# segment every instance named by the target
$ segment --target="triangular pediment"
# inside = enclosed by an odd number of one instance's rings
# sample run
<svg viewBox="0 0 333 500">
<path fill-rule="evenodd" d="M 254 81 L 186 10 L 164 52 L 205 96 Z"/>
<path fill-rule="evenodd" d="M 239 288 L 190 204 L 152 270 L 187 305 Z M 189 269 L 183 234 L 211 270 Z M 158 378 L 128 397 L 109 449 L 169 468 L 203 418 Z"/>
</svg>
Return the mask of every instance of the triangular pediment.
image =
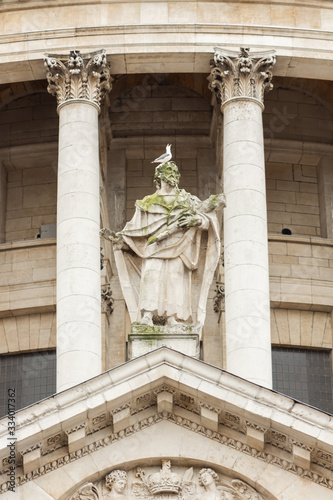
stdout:
<svg viewBox="0 0 333 500">
<path fill-rule="evenodd" d="M 194 475 L 203 467 L 209 467 L 231 480 L 244 480 L 263 495 L 257 498 L 292 498 L 292 489 L 297 481 L 305 484 L 305 499 L 315 498 L 316 493 L 312 488 L 320 488 L 321 499 L 331 498 L 333 487 L 333 426 L 332 417 L 292 399 L 242 379 L 220 369 L 167 348 L 161 348 L 18 412 L 15 416 L 15 450 L 17 493 L 21 489 L 38 498 L 69 499 L 81 484 L 93 484 L 104 479 L 106 474 L 116 468 L 129 471 L 138 466 L 161 468 L 161 460 L 169 459 L 173 467 L 184 468 L 194 467 Z M 10 458 L 8 418 L 0 420 L 0 448 L 2 471 L 0 491 L 5 492 L 9 484 Z M 38 497 L 34 493 L 34 488 L 40 489 Z M 284 496 L 279 496 L 283 485 Z"/>
</svg>

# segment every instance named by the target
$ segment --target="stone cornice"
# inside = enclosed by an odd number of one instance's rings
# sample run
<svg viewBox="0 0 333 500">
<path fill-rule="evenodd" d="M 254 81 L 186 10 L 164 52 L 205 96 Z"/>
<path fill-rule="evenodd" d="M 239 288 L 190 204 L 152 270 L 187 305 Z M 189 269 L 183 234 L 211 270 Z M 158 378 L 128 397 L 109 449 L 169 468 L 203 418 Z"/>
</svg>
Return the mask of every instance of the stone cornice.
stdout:
<svg viewBox="0 0 333 500">
<path fill-rule="evenodd" d="M 193 23 L 183 24 L 170 23 L 161 25 L 155 24 L 134 25 L 128 24 L 116 25 L 90 26 L 70 28 L 64 28 L 41 30 L 37 30 L 29 32 L 5 34 L 0 35 L 0 43 L 21 42 L 23 38 L 27 41 L 34 41 L 38 40 L 66 38 L 89 35 L 94 36 L 120 34 L 135 34 L 146 33 L 147 29 L 151 33 L 199 33 L 218 34 L 222 29 L 225 34 L 244 34 L 244 29 L 248 29 L 252 34 L 261 35 L 285 37 L 298 39 L 300 38 L 332 41 L 331 31 L 327 30 L 308 28 L 303 28 L 283 26 L 279 27 L 266 25 L 235 24 L 213 23 L 196 23 L 194 28 Z"/>
<path fill-rule="evenodd" d="M 66 103 L 78 100 L 82 101 L 86 101 L 95 105 L 99 109 L 101 102 L 106 94 L 111 90 L 111 85 L 110 70 L 107 64 L 105 49 L 91 54 L 81 54 L 79 50 L 71 50 L 69 56 L 61 55 L 46 55 L 44 61 L 45 67 L 47 68 L 48 92 L 57 97 L 58 108 Z"/>
<path fill-rule="evenodd" d="M 20 474 L 17 479 L 18 486 L 44 475 L 81 458 L 113 443 L 123 439 L 163 421 L 168 421 L 185 429 L 215 441 L 228 448 L 233 449 L 296 475 L 310 480 L 326 488 L 333 490 L 333 482 L 330 472 L 321 472 L 304 467 L 295 464 L 291 450 L 287 449 L 288 439 L 284 434 L 273 431 L 267 443 L 288 452 L 283 458 L 280 453 L 276 453 L 270 448 L 269 453 L 246 443 L 241 434 L 237 436 L 230 436 L 228 432 L 219 432 L 213 431 L 208 427 L 199 424 L 193 419 L 178 415 L 170 412 L 165 411 L 161 413 L 155 413 L 141 420 L 135 419 L 135 424 L 130 425 L 117 432 L 107 433 L 102 437 L 71 453 L 63 454 L 60 458 L 50 459 L 40 467 L 26 474 Z M 329 471 L 333 471 L 333 455 L 316 448 L 314 458 L 314 463 Z M 0 495 L 7 491 L 7 482 L 0 484 Z M 311 448 L 297 441 L 298 446 L 307 450 Z M 1 466 L 6 470 L 4 460 Z M 251 424 L 247 420 L 246 425 Z M 31 448 L 35 449 L 37 445 Z"/>
<path fill-rule="evenodd" d="M 41 466 L 33 472 L 18 472 L 20 484 L 46 473 L 162 420 L 167 420 L 228 446 L 331 488 L 333 484 L 325 475 L 324 469 L 333 471 L 333 424 L 330 416 L 279 394 L 246 381 L 221 370 L 167 348 L 162 348 L 107 372 L 78 386 L 58 394 L 34 405 L 33 412 L 28 408 L 16 413 L 18 458 L 28 449 L 41 442 Z M 295 465 L 292 451 L 293 441 L 311 452 L 311 465 L 309 470 Z M 6 471 L 7 449 L 7 418 L 0 420 L 0 457 L 2 469 Z M 173 411 L 159 411 L 163 406 L 163 398 L 157 398 L 160 393 L 169 393 L 173 401 Z M 261 436 L 255 438 L 259 443 L 258 447 L 247 442 L 247 435 L 252 429 L 261 432 Z M 72 450 L 68 449 L 66 441 L 72 434 L 68 434 L 68 429 L 73 429 L 81 435 L 72 439 Z M 321 467 L 320 471 L 312 467 L 312 463 Z M 76 442 L 80 443 L 79 449 L 73 449 Z M 281 449 L 284 454 L 281 459 Z"/>
<path fill-rule="evenodd" d="M 25 0 L 24 5 L 21 4 L 22 0 L 5 0 L 4 4 L 0 7 L 0 11 L 25 10 L 32 8 L 40 7 L 41 1 L 43 2 L 43 6 L 48 7 L 60 6 L 67 7 L 74 5 L 78 5 L 82 4 L 82 7 L 87 4 L 86 0 L 75 0 L 77 1 L 70 0 Z M 292 6 L 309 7 L 313 6 L 317 8 L 324 7 L 331 1 L 329 0 L 270 0 L 270 3 L 274 5 L 275 4 L 287 6 Z M 99 0 L 92 0 L 88 3 L 92 4 L 96 4 L 100 3 Z M 202 0 L 203 2 L 212 0 Z M 172 2 L 178 0 L 172 0 Z M 261 3 L 259 0 L 257 3 Z"/>
<path fill-rule="evenodd" d="M 112 63 L 112 73 L 116 74 L 150 72 L 153 63 L 157 72 L 179 71 L 179 52 L 182 53 L 182 66 L 186 72 L 208 72 L 210 55 L 215 44 L 225 44 L 230 47 L 239 46 L 246 37 L 254 37 L 253 46 L 258 46 L 258 37 L 260 37 L 260 46 L 268 50 L 272 45 L 272 36 L 279 59 L 273 74 L 281 76 L 312 78 L 315 73 L 317 78 L 330 81 L 332 73 L 332 58 L 333 44 L 330 30 L 305 29 L 293 27 L 257 26 L 219 23 L 213 24 L 203 24 L 199 23 L 183 25 L 169 23 L 161 25 L 149 24 L 135 26 L 131 25 L 88 26 L 75 28 L 45 29 L 22 33 L 7 34 L 0 36 L 0 69 L 5 63 L 5 71 L 1 73 L 1 83 L 6 83 L 10 74 L 10 81 L 45 79 L 45 73 L 41 59 L 45 48 L 45 40 L 48 40 L 49 51 L 57 52 L 66 45 L 70 47 L 74 45 L 79 49 L 86 50 L 86 41 L 88 36 L 92 47 L 102 46 L 106 49 L 109 59 Z M 173 35 L 167 60 L 160 56 L 165 53 L 165 47 L 161 42 L 163 36 Z M 15 57 L 9 63 L 6 48 L 8 43 L 12 44 Z M 32 51 L 27 41 L 34 41 L 34 50 Z M 143 33 L 152 35 L 148 44 L 147 37 L 142 37 Z M 187 34 L 185 42 L 182 34 Z M 131 52 L 135 45 L 135 55 Z M 281 39 L 284 44 L 279 45 Z"/>
<path fill-rule="evenodd" d="M 260 423 L 264 426 L 275 423 L 284 427 L 287 431 L 291 424 L 296 432 L 302 434 L 303 424 L 314 427 L 313 432 L 307 430 L 306 435 L 308 440 L 320 443 L 322 430 L 325 436 L 322 442 L 326 442 L 326 432 L 332 433 L 333 429 L 332 418 L 327 414 L 296 401 L 291 398 L 262 387 L 198 360 L 181 354 L 168 348 L 162 347 L 146 355 L 119 366 L 81 384 L 46 399 L 34 405 L 34 412 L 29 408 L 17 412 L 16 416 L 18 440 L 23 442 L 37 431 L 35 425 L 42 422 L 46 433 L 54 424 L 53 417 L 62 424 L 63 430 L 67 430 L 66 419 L 78 415 L 78 420 L 72 426 L 82 424 L 90 415 L 89 411 L 97 414 L 103 409 L 116 410 L 125 405 L 127 407 L 130 401 L 129 394 L 140 396 L 149 390 L 155 384 L 154 391 L 161 385 L 157 383 L 162 376 L 170 380 L 168 387 L 173 388 L 181 385 L 187 393 L 186 374 L 191 375 L 191 380 L 198 385 L 190 390 L 202 402 L 218 407 L 227 399 L 226 408 L 238 408 L 238 412 L 248 412 L 248 419 L 261 411 L 265 416 Z M 3 417 L 0 421 L 0 450 L 6 447 L 7 427 L 7 419 Z M 140 386 L 134 392 L 129 382 L 141 378 Z M 200 389 L 204 381 L 212 390 L 209 397 L 204 389 Z M 332 436 L 332 452 L 333 450 L 333 434 Z"/>
</svg>

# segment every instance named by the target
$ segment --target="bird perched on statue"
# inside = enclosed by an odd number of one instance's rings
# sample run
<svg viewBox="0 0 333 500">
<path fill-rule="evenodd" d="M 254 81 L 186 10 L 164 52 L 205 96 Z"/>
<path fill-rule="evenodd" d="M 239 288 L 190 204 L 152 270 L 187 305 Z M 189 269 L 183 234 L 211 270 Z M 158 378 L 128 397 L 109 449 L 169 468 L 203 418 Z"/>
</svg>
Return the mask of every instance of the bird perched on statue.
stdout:
<svg viewBox="0 0 333 500">
<path fill-rule="evenodd" d="M 162 164 L 166 163 L 171 160 L 172 156 L 171 149 L 171 144 L 167 144 L 166 149 L 166 153 L 163 154 L 151 162 L 153 163 L 157 163 Z"/>
</svg>

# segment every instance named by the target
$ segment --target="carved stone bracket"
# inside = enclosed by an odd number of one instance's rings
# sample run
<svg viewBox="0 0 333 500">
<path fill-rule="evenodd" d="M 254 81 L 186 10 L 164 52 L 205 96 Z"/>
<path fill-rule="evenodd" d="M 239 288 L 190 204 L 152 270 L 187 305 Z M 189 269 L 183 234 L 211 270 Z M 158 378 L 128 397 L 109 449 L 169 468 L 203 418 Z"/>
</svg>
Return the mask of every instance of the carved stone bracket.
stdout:
<svg viewBox="0 0 333 500">
<path fill-rule="evenodd" d="M 23 460 L 23 470 L 25 474 L 29 473 L 30 472 L 39 467 L 40 467 L 41 463 L 41 450 L 42 444 L 43 443 L 39 442 L 27 449 L 21 451 L 21 455 Z"/>
<path fill-rule="evenodd" d="M 65 434 L 61 432 L 47 438 L 43 446 L 42 447 L 41 455 L 43 456 L 53 452 L 54 451 L 60 448 L 66 444 Z"/>
<path fill-rule="evenodd" d="M 74 452 L 81 448 L 85 444 L 86 438 L 86 430 L 87 424 L 85 423 L 76 426 L 70 429 L 65 430 L 66 435 L 67 433 L 68 441 L 68 449 L 70 453 Z"/>
<path fill-rule="evenodd" d="M 249 54 L 250 49 L 241 47 L 239 53 L 217 47 L 215 49 L 214 58 L 211 62 L 211 72 L 208 78 L 209 82 L 209 87 L 217 96 L 221 101 L 223 106 L 227 100 L 237 97 L 245 97 L 257 99 L 263 106 L 264 93 L 272 89 L 272 74 L 270 70 L 275 63 L 276 59 L 273 51 Z"/>
<path fill-rule="evenodd" d="M 79 50 L 71 50 L 69 56 L 61 55 L 46 55 L 44 59 L 44 64 L 47 69 L 48 92 L 57 97 L 58 106 L 66 102 L 77 99 L 87 100 L 93 103 L 99 108 L 101 102 L 104 97 L 111 89 L 111 83 L 110 70 L 107 64 L 105 49 L 91 54 L 81 55 Z"/>
</svg>

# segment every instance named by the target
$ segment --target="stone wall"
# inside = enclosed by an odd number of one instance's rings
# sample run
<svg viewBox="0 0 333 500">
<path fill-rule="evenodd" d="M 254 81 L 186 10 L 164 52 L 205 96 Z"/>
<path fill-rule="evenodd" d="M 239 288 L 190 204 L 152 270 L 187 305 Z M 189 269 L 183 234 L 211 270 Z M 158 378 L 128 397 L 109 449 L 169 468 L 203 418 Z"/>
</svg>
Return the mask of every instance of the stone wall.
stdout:
<svg viewBox="0 0 333 500">
<path fill-rule="evenodd" d="M 58 119 L 55 100 L 46 90 L 47 84 L 46 80 L 35 84 L 35 88 L 31 85 L 26 88 L 26 86 L 18 84 L 12 88 L 12 92 L 7 92 L 7 99 L 6 99 L 0 113 L 0 147 L 3 147 L 44 142 L 49 142 L 57 139 L 58 135 Z M 44 92 L 39 91 L 41 86 Z"/>
<path fill-rule="evenodd" d="M 271 309 L 271 323 L 272 343 L 276 345 L 332 349 L 332 334 L 331 313 L 292 309 Z"/>
<path fill-rule="evenodd" d="M 316 166 L 296 163 L 274 163 L 270 161 L 266 163 L 266 173 L 268 221 L 268 231 L 274 233 L 281 233 L 282 229 L 288 228 L 295 235 L 321 236 L 319 209 L 318 184 Z"/>
<path fill-rule="evenodd" d="M 20 170 L 12 170 L 8 172 L 7 206 L 6 229 L 6 242 L 21 240 L 36 238 L 39 234 L 41 225 L 44 224 L 56 223 L 56 195 L 57 191 L 56 178 L 56 168 L 49 166 L 37 168 L 27 168 Z"/>
<path fill-rule="evenodd" d="M 20 351 L 33 351 L 41 349 L 48 349 L 56 347 L 56 329 L 55 312 L 44 313 L 26 314 L 21 316 L 2 318 L 0 321 L 0 354 L 11 353 L 16 353 Z"/>
<path fill-rule="evenodd" d="M 270 263 L 270 283 L 271 301 L 274 306 L 283 308 L 294 307 L 311 310 L 328 312 L 332 310 L 333 302 L 333 296 L 332 281 L 333 277 L 332 264 L 332 250 L 333 244 L 332 240 L 325 240 L 314 238 L 297 238 L 290 237 L 288 242 L 283 238 L 271 236 L 269 241 Z"/>
<path fill-rule="evenodd" d="M 183 135 L 205 135 L 209 132 L 211 117 L 210 96 L 207 91 L 208 87 L 207 82 L 199 75 L 195 75 L 191 78 L 181 75 L 183 80 L 197 90 L 197 92 L 175 83 L 177 76 L 162 74 L 147 74 L 149 75 L 125 76 L 121 77 L 115 84 L 111 95 L 110 118 L 114 137 L 134 136 L 143 134 L 167 136 L 176 134 Z M 199 94 L 198 90 L 209 98 L 205 99 Z"/>
<path fill-rule="evenodd" d="M 280 77 L 277 81 L 273 80 L 274 84 L 274 89 L 265 96 L 265 110 L 263 115 L 265 136 L 270 139 L 282 139 L 307 141 L 323 143 L 332 143 L 333 136 L 332 121 L 333 115 L 332 110 L 312 92 L 310 88 L 302 91 L 302 88 L 296 90 L 292 88 L 293 83 L 289 83 L 289 89 Z"/>
<path fill-rule="evenodd" d="M 2 244 L 0 250 L 0 317 L 8 317 L 14 315 L 28 314 L 31 312 L 50 311 L 55 309 L 55 259 L 56 247 L 54 238 L 47 240 L 38 240 L 24 241 L 14 244 Z"/>
</svg>

